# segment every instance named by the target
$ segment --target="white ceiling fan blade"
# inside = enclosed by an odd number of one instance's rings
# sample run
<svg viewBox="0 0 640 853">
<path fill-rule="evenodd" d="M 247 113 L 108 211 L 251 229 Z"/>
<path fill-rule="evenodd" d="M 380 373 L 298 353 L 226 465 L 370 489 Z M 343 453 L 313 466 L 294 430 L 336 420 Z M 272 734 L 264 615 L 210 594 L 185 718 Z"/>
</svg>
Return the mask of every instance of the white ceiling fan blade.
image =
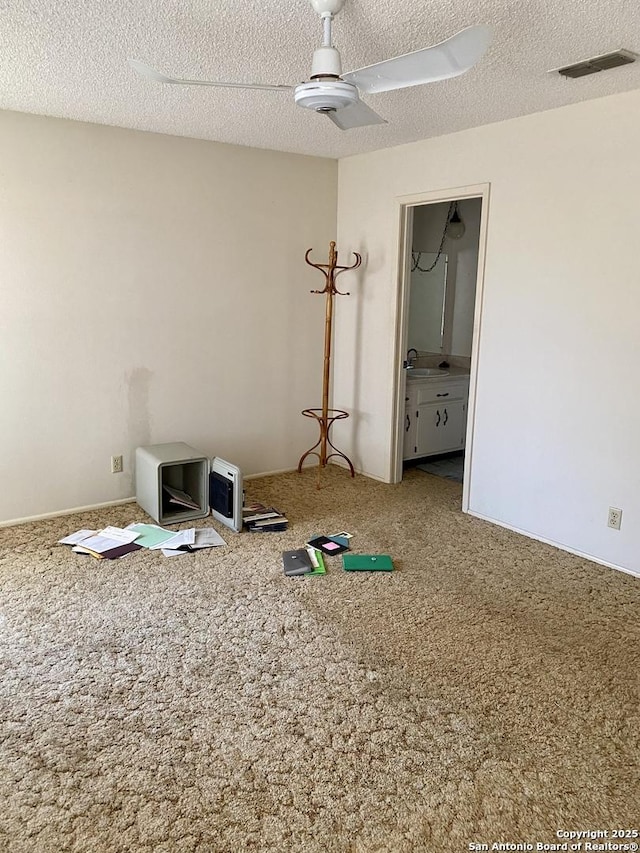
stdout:
<svg viewBox="0 0 640 853">
<path fill-rule="evenodd" d="M 275 85 L 248 83 L 222 82 L 216 81 L 208 81 L 173 78 L 158 71 L 138 60 L 130 59 L 128 61 L 131 67 L 138 73 L 143 76 L 156 82 L 172 84 L 208 86 L 230 88 L 253 89 L 271 91 L 291 91 L 294 87 L 287 85 Z"/>
<path fill-rule="evenodd" d="M 370 126 L 377 124 L 387 124 L 387 121 L 380 116 L 362 101 L 358 101 L 353 104 L 337 110 L 324 113 L 342 130 L 346 130 L 358 127 Z"/>
<path fill-rule="evenodd" d="M 475 65 L 486 51 L 490 43 L 492 32 L 490 27 L 483 25 L 476 25 L 465 29 L 439 44 L 347 73 L 342 75 L 342 80 L 355 84 L 362 92 L 369 93 L 384 92 L 450 78 L 463 74 Z"/>
</svg>

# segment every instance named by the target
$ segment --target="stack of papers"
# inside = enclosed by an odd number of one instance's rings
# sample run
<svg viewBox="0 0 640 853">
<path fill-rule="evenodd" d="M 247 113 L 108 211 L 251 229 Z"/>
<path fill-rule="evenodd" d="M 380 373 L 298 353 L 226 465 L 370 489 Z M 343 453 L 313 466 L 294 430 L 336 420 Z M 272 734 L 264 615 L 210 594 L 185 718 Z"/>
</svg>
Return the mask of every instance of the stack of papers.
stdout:
<svg viewBox="0 0 640 853">
<path fill-rule="evenodd" d="M 165 556 L 176 556 L 201 549 L 227 544 L 214 528 L 192 528 L 178 532 L 166 531 L 159 527 L 155 530 L 170 534 L 167 538 L 160 539 L 160 534 L 151 532 L 144 535 L 156 540 L 153 544 L 146 546 L 151 550 L 161 550 Z M 156 527 L 153 525 L 131 525 L 136 529 L 143 527 Z"/>
<path fill-rule="evenodd" d="M 169 485 L 163 484 L 162 488 L 163 492 L 163 497 L 167 503 L 171 505 L 176 509 L 200 509 L 199 503 L 192 496 L 185 492 Z"/>
<path fill-rule="evenodd" d="M 120 528 L 109 526 L 100 531 L 88 530 L 82 530 L 60 540 L 60 544 L 70 544 L 75 552 L 89 554 L 99 559 L 115 559 L 133 551 L 139 550 L 141 546 L 135 542 L 137 534 Z"/>
<path fill-rule="evenodd" d="M 165 529 L 157 525 L 141 523 L 133 523 L 124 528 L 109 526 L 100 531 L 83 529 L 59 540 L 60 544 L 71 545 L 74 552 L 88 554 L 98 559 L 114 559 L 144 548 L 151 550 L 161 550 L 165 556 L 176 556 L 202 549 L 226 544 L 225 540 L 220 536 L 214 528 L 192 528 L 177 532 Z"/>
<path fill-rule="evenodd" d="M 288 527 L 288 520 L 280 511 L 273 507 L 268 507 L 255 503 L 243 508 L 243 523 L 246 529 L 252 532 L 277 532 L 286 530 Z"/>
</svg>

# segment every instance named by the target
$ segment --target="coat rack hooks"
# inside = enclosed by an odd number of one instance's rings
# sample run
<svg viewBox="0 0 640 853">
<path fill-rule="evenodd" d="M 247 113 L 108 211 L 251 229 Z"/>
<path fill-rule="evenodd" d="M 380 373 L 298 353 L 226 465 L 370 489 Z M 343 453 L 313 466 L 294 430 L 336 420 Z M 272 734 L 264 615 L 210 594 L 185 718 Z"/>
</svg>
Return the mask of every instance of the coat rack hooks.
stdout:
<svg viewBox="0 0 640 853">
<path fill-rule="evenodd" d="M 359 267 L 362 259 L 360 254 L 353 252 L 356 259 L 351 266 L 339 266 L 335 241 L 330 241 L 328 264 L 317 264 L 310 261 L 309 256 L 313 249 L 308 249 L 305 255 L 305 262 L 321 272 L 325 278 L 325 285 L 323 289 L 309 291 L 316 294 L 326 294 L 323 380 L 322 407 L 302 410 L 303 416 L 315 419 L 319 425 L 320 436 L 316 444 L 304 453 L 299 461 L 297 471 L 301 472 L 304 460 L 311 455 L 318 457 L 318 489 L 320 485 L 320 472 L 332 457 L 339 457 L 345 460 L 350 469 L 351 477 L 355 476 L 354 468 L 349 458 L 335 447 L 330 438 L 330 429 L 335 421 L 348 418 L 349 414 L 343 410 L 328 408 L 329 394 L 333 309 L 333 296 L 338 295 L 350 295 L 349 292 L 341 292 L 337 290 L 335 282 L 337 276 L 348 270 L 353 270 Z M 332 452 L 328 452 L 329 447 Z"/>
</svg>

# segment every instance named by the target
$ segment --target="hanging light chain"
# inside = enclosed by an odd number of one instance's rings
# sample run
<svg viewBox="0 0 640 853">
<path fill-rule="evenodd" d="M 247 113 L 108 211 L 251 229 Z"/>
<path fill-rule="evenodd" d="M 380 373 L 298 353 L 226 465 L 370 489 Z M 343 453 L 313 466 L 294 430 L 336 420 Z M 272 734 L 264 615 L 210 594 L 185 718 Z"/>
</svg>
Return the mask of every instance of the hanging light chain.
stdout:
<svg viewBox="0 0 640 853">
<path fill-rule="evenodd" d="M 419 271 L 425 273 L 432 271 L 436 266 L 441 256 L 444 244 L 446 238 L 447 228 L 450 219 L 456 209 L 457 203 L 455 201 L 451 202 L 446 216 L 444 229 L 437 254 L 435 260 L 429 267 L 425 269 L 420 266 L 420 259 L 423 252 L 418 252 L 412 251 L 412 263 L 411 272 L 418 270 Z"/>
</svg>

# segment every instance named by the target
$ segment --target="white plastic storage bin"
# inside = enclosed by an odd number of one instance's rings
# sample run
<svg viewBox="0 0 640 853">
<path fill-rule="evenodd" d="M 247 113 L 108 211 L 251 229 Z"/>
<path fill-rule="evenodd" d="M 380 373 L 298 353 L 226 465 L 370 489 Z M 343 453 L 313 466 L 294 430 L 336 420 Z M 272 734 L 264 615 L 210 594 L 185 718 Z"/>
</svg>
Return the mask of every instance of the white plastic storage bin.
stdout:
<svg viewBox="0 0 640 853">
<path fill-rule="evenodd" d="M 185 443 L 176 442 L 136 448 L 135 465 L 136 499 L 139 505 L 155 520 L 160 524 L 171 524 L 206 517 L 209 513 L 209 479 L 210 459 Z M 163 485 L 165 485 L 186 493 L 198 504 L 198 509 L 168 504 L 166 497 L 163 501 Z"/>
</svg>

